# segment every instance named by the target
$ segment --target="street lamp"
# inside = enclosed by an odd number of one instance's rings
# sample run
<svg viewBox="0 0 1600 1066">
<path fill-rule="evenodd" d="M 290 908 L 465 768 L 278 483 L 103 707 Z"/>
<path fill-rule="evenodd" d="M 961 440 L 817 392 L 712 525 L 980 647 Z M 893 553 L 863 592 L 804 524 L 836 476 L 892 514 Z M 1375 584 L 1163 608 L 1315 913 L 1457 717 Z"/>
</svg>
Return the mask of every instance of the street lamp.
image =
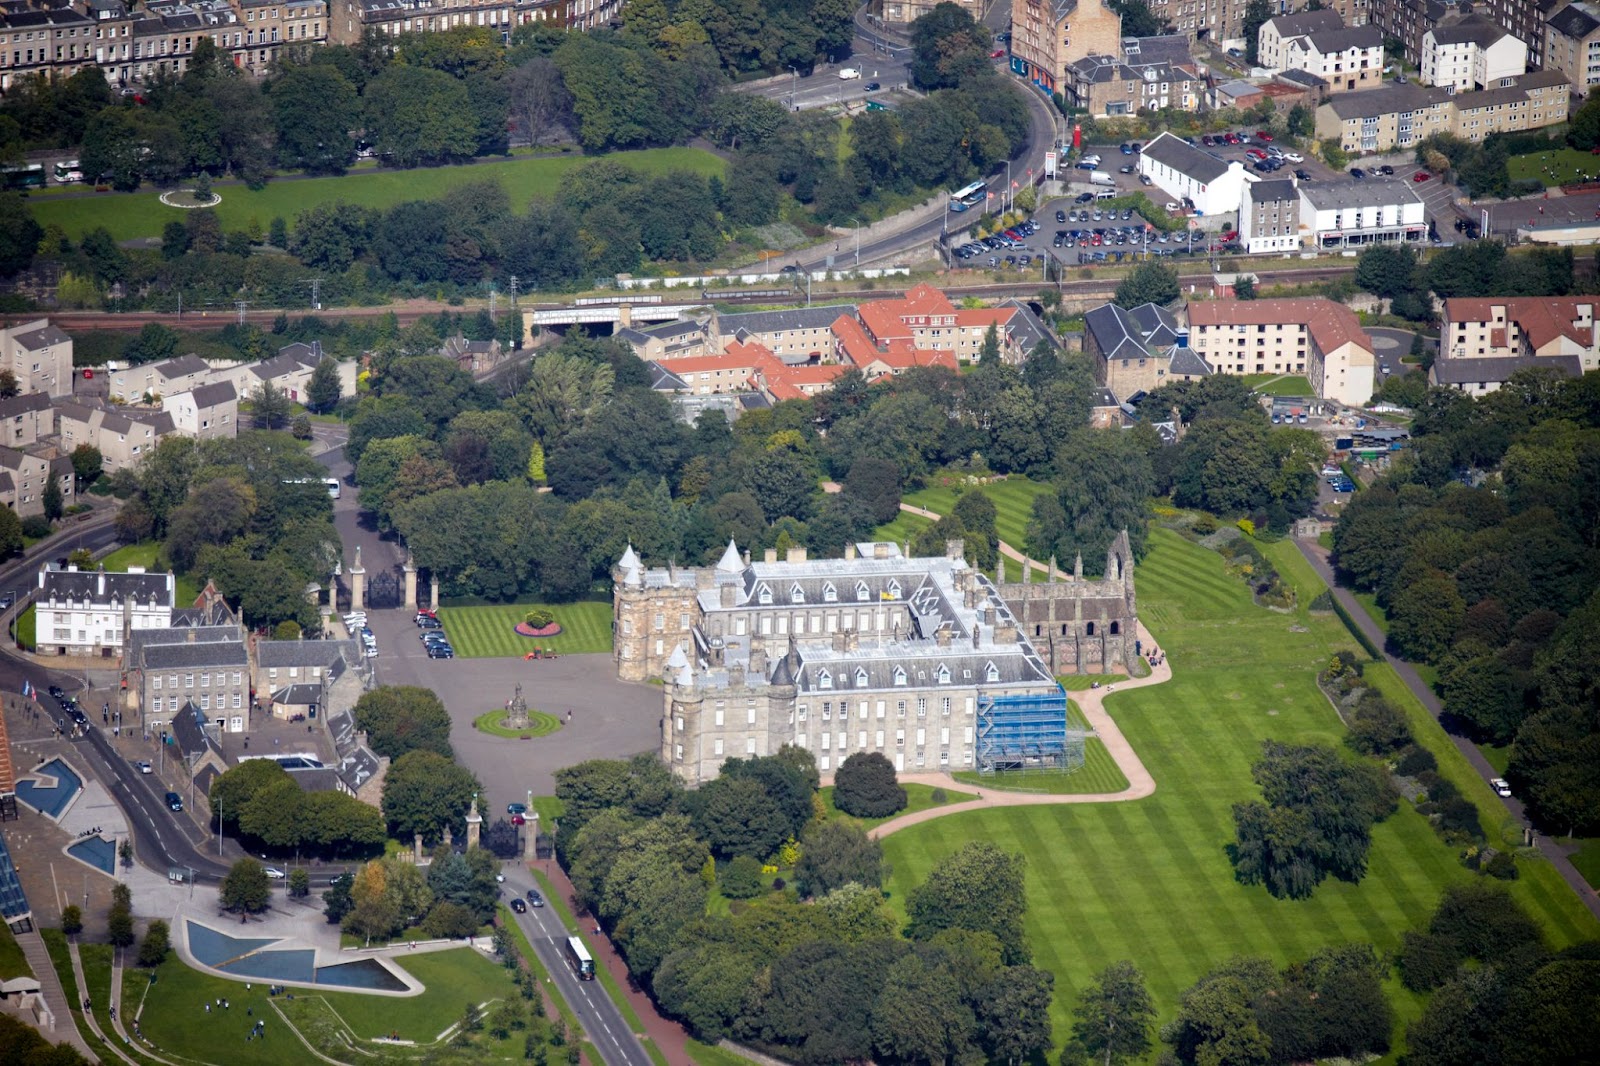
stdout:
<svg viewBox="0 0 1600 1066">
<path fill-rule="evenodd" d="M 860 263 L 860 221 L 857 217 L 851 220 L 854 225 L 855 231 L 855 268 L 859 271 Z"/>
<path fill-rule="evenodd" d="M 791 91 L 791 107 L 798 112 L 797 90 L 798 72 L 797 66 L 791 65 L 789 68 L 792 74 Z"/>
</svg>

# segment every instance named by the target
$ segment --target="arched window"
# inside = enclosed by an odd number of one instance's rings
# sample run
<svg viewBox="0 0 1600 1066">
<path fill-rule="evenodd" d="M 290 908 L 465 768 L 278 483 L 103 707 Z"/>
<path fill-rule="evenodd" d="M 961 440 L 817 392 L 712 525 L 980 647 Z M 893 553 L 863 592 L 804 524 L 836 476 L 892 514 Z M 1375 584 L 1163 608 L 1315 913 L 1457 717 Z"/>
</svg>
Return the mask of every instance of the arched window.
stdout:
<svg viewBox="0 0 1600 1066">
<path fill-rule="evenodd" d="M 1035 628 L 1034 636 L 1038 637 L 1042 636 L 1042 625 L 1036 623 Z"/>
<path fill-rule="evenodd" d="M 1110 635 L 1120 635 L 1120 622 L 1113 620 L 1110 624 Z"/>
<path fill-rule="evenodd" d="M 1061 635 L 1064 636 L 1068 635 L 1069 629 L 1068 624 L 1063 623 L 1061 626 Z"/>
<path fill-rule="evenodd" d="M 1095 636 L 1095 623 L 1091 621 L 1086 624 L 1086 634 L 1089 636 Z"/>
</svg>

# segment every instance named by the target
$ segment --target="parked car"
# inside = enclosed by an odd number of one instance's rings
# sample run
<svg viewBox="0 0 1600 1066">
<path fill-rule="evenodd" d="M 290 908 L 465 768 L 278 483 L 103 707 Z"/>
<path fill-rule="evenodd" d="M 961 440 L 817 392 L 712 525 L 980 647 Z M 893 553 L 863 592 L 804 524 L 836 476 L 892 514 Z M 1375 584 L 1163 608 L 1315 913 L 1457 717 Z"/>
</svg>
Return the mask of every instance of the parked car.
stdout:
<svg viewBox="0 0 1600 1066">
<path fill-rule="evenodd" d="M 1417 171 L 1412 177 L 1413 183 L 1421 183 L 1430 180 L 1432 175 L 1426 171 Z"/>
<path fill-rule="evenodd" d="M 1496 777 L 1490 780 L 1491 787 L 1495 790 L 1496 794 L 1502 797 L 1509 797 L 1513 794 L 1509 783 L 1503 778 Z"/>
<path fill-rule="evenodd" d="M 1394 167 L 1386 164 L 1376 168 L 1378 174 L 1385 176 L 1392 176 L 1395 172 Z"/>
<path fill-rule="evenodd" d="M 428 645 L 427 654 L 430 659 L 453 659 L 454 655 L 453 649 L 449 644 L 441 643 L 437 643 Z"/>
<path fill-rule="evenodd" d="M 852 80 L 861 78 L 861 73 L 858 68 L 842 68 L 838 73 L 839 80 Z"/>
<path fill-rule="evenodd" d="M 1298 164 L 1304 162 L 1304 157 L 1298 153 L 1292 152 L 1284 152 L 1282 157 L 1289 162 Z"/>
<path fill-rule="evenodd" d="M 864 87 L 864 92 L 869 93 L 878 92 L 881 88 L 881 83 L 874 81 L 867 83 Z"/>
<path fill-rule="evenodd" d="M 1006 54 L 1005 50 L 1001 49 L 997 49 L 990 53 L 990 58 L 994 59 L 1003 58 Z"/>
<path fill-rule="evenodd" d="M 164 800 L 169 810 L 176 812 L 182 812 L 184 808 L 181 798 L 176 792 L 170 791 L 165 793 Z"/>
<path fill-rule="evenodd" d="M 1153 181 L 1149 175 L 1145 174 L 1141 174 L 1139 177 L 1140 183 L 1145 186 L 1149 186 L 1153 185 Z"/>
<path fill-rule="evenodd" d="M 268 866 L 264 868 L 264 873 L 270 879 L 277 880 L 286 878 L 284 871 L 275 867 Z"/>
<path fill-rule="evenodd" d="M 153 768 L 150 762 L 145 760 L 140 760 L 135 764 L 141 774 L 149 775 L 153 773 Z"/>
<path fill-rule="evenodd" d="M 1068 221 L 1066 211 L 1058 209 L 1055 213 L 1055 220 L 1058 224 Z"/>
<path fill-rule="evenodd" d="M 1136 168 L 1133 164 L 1128 164 L 1119 168 L 1119 173 L 1126 174 L 1130 174 L 1134 173 Z"/>
<path fill-rule="evenodd" d="M 1351 170 L 1350 173 L 1352 177 L 1358 180 L 1364 179 L 1367 175 L 1363 169 L 1358 167 Z"/>
<path fill-rule="evenodd" d="M 1297 169 L 1295 172 L 1295 177 L 1301 181 L 1309 181 L 1313 179 L 1310 173 L 1303 169 Z"/>
</svg>

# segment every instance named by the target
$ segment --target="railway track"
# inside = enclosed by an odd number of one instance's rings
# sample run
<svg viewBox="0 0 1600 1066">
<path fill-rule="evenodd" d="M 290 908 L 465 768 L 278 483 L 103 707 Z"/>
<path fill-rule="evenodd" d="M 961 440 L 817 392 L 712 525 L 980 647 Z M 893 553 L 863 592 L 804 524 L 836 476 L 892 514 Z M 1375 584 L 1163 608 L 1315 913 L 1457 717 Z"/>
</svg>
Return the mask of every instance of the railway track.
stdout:
<svg viewBox="0 0 1600 1066">
<path fill-rule="evenodd" d="M 183 330 L 215 330 L 240 320 L 236 312 L 217 310 L 178 314 L 161 312 L 66 312 L 49 315 L 53 323 L 66 330 L 136 331 L 153 322 Z M 444 303 L 412 303 L 401 305 L 325 309 L 315 315 L 320 319 L 356 321 L 394 315 L 401 325 L 410 325 L 423 316 L 463 309 Z M 678 294 L 669 289 L 660 293 L 661 303 L 774 304 L 786 302 L 778 290 L 767 289 L 755 292 L 695 290 Z M 948 285 L 943 290 L 953 297 L 977 297 L 981 298 L 1032 297 L 1051 284 L 1037 280 Z M 1335 279 L 1353 272 L 1354 264 L 1348 265 L 1255 271 L 1261 286 L 1308 284 Z M 1095 277 L 1064 281 L 1057 287 L 1064 297 L 1084 298 L 1113 292 L 1121 277 Z M 813 302 L 873 300 L 896 297 L 904 289 L 880 288 L 813 292 Z M 282 309 L 246 311 L 245 322 L 269 328 Z M 518 306 L 523 310 L 557 309 L 573 305 L 569 302 L 524 303 Z M 795 304 L 804 302 L 803 288 L 790 294 Z M 1180 275 L 1180 281 L 1210 277 L 1206 274 Z"/>
</svg>

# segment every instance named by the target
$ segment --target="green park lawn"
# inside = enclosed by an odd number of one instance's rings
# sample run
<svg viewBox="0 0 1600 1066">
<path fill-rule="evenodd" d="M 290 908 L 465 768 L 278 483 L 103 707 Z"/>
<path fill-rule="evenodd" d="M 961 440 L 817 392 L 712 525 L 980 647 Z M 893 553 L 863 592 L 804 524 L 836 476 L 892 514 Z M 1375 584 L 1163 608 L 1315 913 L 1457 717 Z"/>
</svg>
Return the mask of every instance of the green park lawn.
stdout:
<svg viewBox="0 0 1600 1066">
<path fill-rule="evenodd" d="M 887 541 L 902 545 L 914 539 L 923 529 L 932 524 L 931 520 L 907 512 L 901 511 L 894 520 L 878 527 L 873 534 L 873 539 L 877 541 Z"/>
<path fill-rule="evenodd" d="M 563 629 L 561 633 L 551 637 L 531 638 L 518 635 L 513 629 L 535 605 L 502 605 L 440 608 L 440 619 L 457 655 L 464 658 L 485 657 L 520 657 L 537 647 L 560 654 L 603 653 L 612 649 L 610 604 L 582 600 L 576 603 L 548 606 Z"/>
<path fill-rule="evenodd" d="M 980 490 L 994 502 L 997 512 L 997 532 L 1001 540 L 1020 550 L 1025 550 L 1025 532 L 1031 513 L 1033 499 L 1041 493 L 1051 491 L 1048 484 L 1019 477 L 1013 477 L 1003 481 L 975 487 L 966 491 Z M 905 495 L 904 502 L 944 515 L 950 513 L 961 493 L 952 487 L 933 486 Z"/>
<path fill-rule="evenodd" d="M 969 841 L 987 840 L 1028 857 L 1026 928 L 1035 963 L 1056 975 L 1052 1013 L 1058 1042 L 1065 1037 L 1071 1007 L 1098 970 L 1129 958 L 1144 972 L 1163 1022 L 1173 1018 L 1180 993 L 1211 968 L 1235 954 L 1264 954 L 1280 965 L 1304 958 L 1322 946 L 1361 941 L 1388 952 L 1397 948 L 1402 931 L 1423 925 L 1445 886 L 1473 878 L 1422 817 L 1406 806 L 1374 830 L 1368 875 L 1358 886 L 1329 880 L 1307 901 L 1274 900 L 1263 887 L 1237 884 L 1224 849 L 1233 837 L 1231 805 L 1260 796 L 1249 771 L 1264 739 L 1338 745 L 1344 730 L 1314 680 L 1333 650 L 1357 647 L 1336 618 L 1310 614 L 1303 606 L 1288 616 L 1252 606 L 1246 585 L 1224 573 L 1220 557 L 1159 528 L 1138 571 L 1141 617 L 1170 656 L 1176 677 L 1163 685 L 1115 693 L 1105 703 L 1158 784 L 1154 796 L 1126 803 L 1014 807 L 958 814 L 913 826 L 884 840 L 896 906 L 939 860 Z M 1549 867 L 1526 860 L 1511 891 L 1558 946 L 1600 934 L 1600 926 Z M 1321 587 L 1292 544 L 1281 542 L 1265 549 L 1306 605 Z M 1415 701 L 1401 693 L 1418 735 L 1453 779 L 1453 746 Z M 1463 793 L 1488 810 L 1492 798 L 1483 782 L 1463 781 Z M 1416 1015 L 1418 1002 L 1393 985 L 1401 1020 Z"/>
<path fill-rule="evenodd" d="M 15 937 L 7 926 L 0 924 L 0 981 L 22 976 L 31 976 L 32 972 Z"/>
<path fill-rule="evenodd" d="M 1274 396 L 1307 397 L 1314 395 L 1314 391 L 1308 380 L 1304 376 L 1288 375 L 1269 375 L 1250 375 L 1244 380 L 1254 391 Z"/>
<path fill-rule="evenodd" d="M 1600 888 L 1600 838 L 1583 840 L 1579 848 L 1571 857 L 1572 864 L 1592 887 Z"/>
<path fill-rule="evenodd" d="M 187 967 L 173 955 L 157 969 L 153 985 L 143 972 L 125 971 L 124 1003 L 131 1014 L 143 998 L 142 1029 L 161 1052 L 199 1063 L 277 1065 L 305 1052 L 269 1005 L 266 984 L 256 979 L 248 992 L 243 981 L 224 980 Z M 429 1044 L 461 1017 L 466 1005 L 519 996 L 506 969 L 472 949 L 463 948 L 404 957 L 402 966 L 427 987 L 421 995 L 403 998 L 343 992 L 295 991 L 296 998 L 327 1007 L 356 1038 L 371 1039 L 397 1032 L 401 1038 Z M 267 1018 L 267 1039 L 246 1042 L 245 1036 L 256 1018 Z M 229 999 L 229 1010 L 204 1012 L 201 1004 Z"/>
<path fill-rule="evenodd" d="M 453 189 L 472 182 L 495 181 L 505 188 L 515 209 L 522 211 L 530 200 L 552 198 L 565 173 L 594 159 L 574 154 L 568 155 L 409 170 L 357 171 L 343 176 L 276 180 L 256 192 L 241 184 L 221 184 L 214 190 L 223 198 L 214 210 L 226 231 L 243 230 L 253 219 L 264 231 L 277 216 L 292 224 L 297 214 L 320 204 L 343 201 L 383 209 L 405 201 L 437 199 Z M 106 193 L 76 198 L 32 196 L 29 204 L 39 225 L 59 224 L 69 237 L 77 238 L 90 229 L 103 226 L 118 240 L 159 237 L 167 222 L 183 220 L 184 211 L 161 204 L 160 190 L 148 187 L 132 193 Z M 705 176 L 722 175 L 724 162 L 713 154 L 696 148 L 679 147 L 614 153 L 605 158 L 653 175 L 684 169 Z"/>
<path fill-rule="evenodd" d="M 974 771 L 958 771 L 953 775 L 958 781 L 975 786 L 1012 791 L 1043 793 L 1057 795 L 1095 795 L 1121 792 L 1129 788 L 1129 783 L 1101 740 L 1093 737 L 1086 741 L 1084 766 L 1072 772 L 1004 773 L 992 776 L 981 775 Z"/>
<path fill-rule="evenodd" d="M 891 816 L 882 818 L 859 818 L 854 820 L 869 829 L 895 818 L 935 807 L 963 802 L 975 798 L 972 793 L 945 789 L 945 800 L 937 803 L 933 798 L 934 786 L 915 783 L 904 783 L 908 802 L 905 808 Z M 826 786 L 819 790 L 829 817 L 853 817 L 842 812 L 835 806 L 833 796 L 834 786 Z"/>
<path fill-rule="evenodd" d="M 1508 159 L 1508 172 L 1512 181 L 1534 179 L 1549 185 L 1569 184 L 1583 180 L 1582 174 L 1600 174 L 1600 158 L 1588 152 L 1567 148 L 1552 148 L 1548 150 L 1513 156 Z M 1546 167 L 1553 169 L 1554 175 L 1546 174 Z"/>
<path fill-rule="evenodd" d="M 106 571 L 126 572 L 132 567 L 141 567 L 148 571 L 154 571 L 157 567 L 158 542 L 148 541 L 121 548 L 107 555 L 102 561 Z M 193 579 L 180 574 L 175 581 L 175 597 L 180 604 L 191 604 L 198 598 L 200 590 Z"/>
</svg>

